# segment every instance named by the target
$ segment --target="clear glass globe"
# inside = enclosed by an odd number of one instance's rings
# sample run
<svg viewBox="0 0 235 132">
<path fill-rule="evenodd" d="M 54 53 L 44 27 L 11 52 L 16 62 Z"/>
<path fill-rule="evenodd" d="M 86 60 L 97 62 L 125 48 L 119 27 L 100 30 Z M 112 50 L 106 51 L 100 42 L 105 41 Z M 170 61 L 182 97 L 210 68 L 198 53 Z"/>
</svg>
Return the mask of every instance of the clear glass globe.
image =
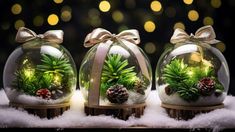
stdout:
<svg viewBox="0 0 235 132">
<path fill-rule="evenodd" d="M 230 78 L 228 65 L 224 57 L 221 52 L 217 49 L 205 43 L 188 42 L 184 44 L 176 44 L 174 47 L 167 50 L 163 53 L 158 62 L 156 69 L 156 88 L 158 89 L 158 93 L 162 103 L 176 105 L 197 106 L 201 106 L 218 105 L 222 103 L 226 96 L 228 91 Z"/>
<path fill-rule="evenodd" d="M 146 69 L 147 74 L 144 74 L 137 59 L 137 56 L 133 53 L 132 49 L 129 48 L 123 44 L 118 42 L 113 42 L 109 48 L 106 57 L 105 55 L 105 60 L 102 65 L 102 71 L 99 76 L 100 76 L 99 89 L 99 105 L 120 104 L 134 104 L 146 102 L 145 101 L 151 89 L 152 81 L 152 73 L 148 58 L 145 54 L 140 48 L 133 44 L 139 52 L 138 56 L 144 57 L 142 64 Z M 91 77 L 91 70 L 94 64 L 94 60 L 97 52 L 98 44 L 89 50 L 83 60 L 80 68 L 79 77 L 79 81 L 80 89 L 86 101 L 88 101 L 89 92 L 90 86 L 92 81 L 94 81 Z"/>
<path fill-rule="evenodd" d="M 76 67 L 74 62 L 70 54 L 63 46 L 53 43 L 44 41 L 40 39 L 34 39 L 36 40 L 29 41 L 18 47 L 12 52 L 7 61 L 4 69 L 3 80 L 4 85 L 4 89 L 11 103 L 28 104 L 52 104 L 63 103 L 68 102 L 76 88 L 77 74 Z"/>
</svg>

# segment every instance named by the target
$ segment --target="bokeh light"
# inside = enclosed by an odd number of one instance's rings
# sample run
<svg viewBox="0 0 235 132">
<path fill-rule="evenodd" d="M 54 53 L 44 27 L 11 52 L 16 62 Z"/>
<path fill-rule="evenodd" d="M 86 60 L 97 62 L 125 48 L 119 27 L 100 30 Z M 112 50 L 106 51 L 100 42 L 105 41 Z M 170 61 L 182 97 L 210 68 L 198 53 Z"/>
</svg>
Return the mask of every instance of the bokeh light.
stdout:
<svg viewBox="0 0 235 132">
<path fill-rule="evenodd" d="M 52 0 L 57 4 L 61 4 L 63 1 L 64 0 Z"/>
<path fill-rule="evenodd" d="M 156 27 L 154 22 L 152 21 L 146 21 L 144 24 L 144 28 L 146 32 L 153 32 L 154 31 Z"/>
<path fill-rule="evenodd" d="M 49 15 L 47 20 L 49 25 L 53 25 L 52 26 L 56 25 L 59 21 L 59 19 L 57 15 L 56 14 L 52 14 L 50 15 Z"/>
<path fill-rule="evenodd" d="M 97 8 L 93 8 L 89 10 L 88 13 L 89 20 L 89 24 L 94 27 L 99 27 L 100 26 L 102 22 L 100 18 L 100 14 L 99 10 L 95 9 Z"/>
<path fill-rule="evenodd" d="M 109 2 L 107 1 L 101 1 L 99 5 L 99 9 L 103 12 L 108 12 L 110 10 L 111 6 Z"/>
<path fill-rule="evenodd" d="M 173 29 L 179 28 L 185 30 L 185 25 L 181 22 L 177 22 L 176 24 L 175 22 Z"/>
<path fill-rule="evenodd" d="M 125 30 L 129 29 L 126 25 L 122 25 L 118 28 L 118 32 L 121 32 Z"/>
<path fill-rule="evenodd" d="M 220 50 L 222 52 L 224 52 L 226 48 L 226 45 L 222 42 L 216 44 L 216 48 Z"/>
<path fill-rule="evenodd" d="M 20 4 L 17 3 L 15 4 L 11 7 L 11 12 L 15 15 L 20 14 L 22 10 L 22 8 Z"/>
<path fill-rule="evenodd" d="M 123 21 L 124 17 L 122 12 L 117 10 L 116 12 L 115 10 L 112 14 L 112 17 L 115 22 L 119 23 Z"/>
<path fill-rule="evenodd" d="M 222 3 L 221 4 L 221 0 L 211 0 L 211 6 L 214 8 L 219 8 L 220 7 Z"/>
<path fill-rule="evenodd" d="M 154 43 L 150 42 L 149 42 L 145 44 L 144 49 L 146 52 L 146 53 L 151 54 L 155 53 L 156 51 L 156 47 Z"/>
<path fill-rule="evenodd" d="M 162 8 L 162 6 L 160 2 L 158 1 L 152 1 L 150 5 L 150 8 L 155 12 L 159 12 Z"/>
<path fill-rule="evenodd" d="M 20 19 L 16 21 L 14 25 L 14 26 L 17 31 L 20 27 L 24 27 L 25 25 L 24 21 Z"/>
<path fill-rule="evenodd" d="M 208 16 L 203 19 L 203 24 L 206 25 L 213 25 L 214 23 L 213 18 L 212 18 Z"/>
<path fill-rule="evenodd" d="M 60 16 L 62 21 L 67 22 L 71 20 L 72 16 L 72 11 L 71 7 L 67 6 L 64 6 L 61 10 L 61 16 Z"/>
<path fill-rule="evenodd" d="M 184 3 L 188 5 L 192 4 L 193 2 L 193 0 L 183 0 Z"/>
<path fill-rule="evenodd" d="M 35 17 L 34 16 L 33 23 L 35 26 L 42 26 L 44 22 L 44 18 L 41 16 L 39 15 Z"/>
<path fill-rule="evenodd" d="M 197 11 L 195 10 L 191 10 L 188 12 L 188 16 L 189 20 L 193 21 L 197 21 L 199 19 L 199 15 Z"/>
</svg>

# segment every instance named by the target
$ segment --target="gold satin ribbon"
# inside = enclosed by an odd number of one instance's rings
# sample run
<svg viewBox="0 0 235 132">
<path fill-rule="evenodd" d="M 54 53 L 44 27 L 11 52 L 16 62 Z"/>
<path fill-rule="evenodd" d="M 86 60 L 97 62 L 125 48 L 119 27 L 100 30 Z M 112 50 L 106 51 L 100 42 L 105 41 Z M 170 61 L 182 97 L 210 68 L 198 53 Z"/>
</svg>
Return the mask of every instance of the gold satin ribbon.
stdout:
<svg viewBox="0 0 235 132">
<path fill-rule="evenodd" d="M 204 26 L 200 28 L 195 32 L 195 35 L 191 33 L 189 36 L 184 30 L 180 29 L 179 28 L 175 29 L 174 33 L 170 40 L 170 41 L 172 44 L 188 42 L 204 42 L 210 44 L 215 44 L 219 42 L 221 42 L 215 39 L 216 37 L 215 33 L 212 27 L 213 26 Z"/>
<path fill-rule="evenodd" d="M 38 35 L 33 31 L 29 29 L 24 27 L 20 27 L 18 30 L 17 34 L 16 35 L 16 39 L 15 37 L 16 42 L 22 43 L 38 38 L 40 38 L 46 41 L 53 42 L 59 44 L 63 42 L 63 36 L 64 34 L 62 30 L 50 30 L 46 32 L 43 34 L 38 34 Z"/>
<path fill-rule="evenodd" d="M 96 29 L 95 29 L 90 33 L 86 36 L 84 43 L 85 48 L 86 47 L 90 47 L 94 45 L 102 42 L 106 42 L 108 40 L 113 40 L 118 39 L 122 41 L 123 39 L 130 42 L 134 44 L 138 44 L 140 43 L 140 39 L 138 31 L 134 29 L 122 31 L 122 32 L 116 35 L 111 33 L 108 31 L 102 28 L 98 28 Z"/>
<path fill-rule="evenodd" d="M 88 106 L 97 106 L 101 104 L 99 104 L 100 96 L 100 83 L 103 65 L 104 62 L 107 54 L 113 42 L 116 41 L 120 43 L 130 50 L 135 55 L 138 62 L 139 63 L 142 74 L 149 79 L 152 78 L 150 77 L 145 58 L 136 45 L 140 43 L 140 39 L 138 31 L 133 29 L 131 30 L 126 30 L 116 35 L 111 33 L 110 32 L 106 30 L 101 28 L 97 28 L 87 35 L 84 42 L 84 46 L 87 47 L 91 47 L 97 44 L 98 44 L 94 59 L 94 62 L 92 66 L 90 80 L 90 85 L 88 95 Z"/>
</svg>

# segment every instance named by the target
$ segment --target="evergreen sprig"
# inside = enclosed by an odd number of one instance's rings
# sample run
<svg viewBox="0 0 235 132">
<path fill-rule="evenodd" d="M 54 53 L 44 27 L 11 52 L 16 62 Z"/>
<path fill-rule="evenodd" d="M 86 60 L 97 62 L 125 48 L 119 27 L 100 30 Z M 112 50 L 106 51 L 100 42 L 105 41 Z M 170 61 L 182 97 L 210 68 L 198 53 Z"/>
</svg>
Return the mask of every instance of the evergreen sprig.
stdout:
<svg viewBox="0 0 235 132">
<path fill-rule="evenodd" d="M 60 57 L 56 57 L 46 54 L 40 54 L 42 55 L 42 59 L 41 60 L 43 63 L 41 65 L 37 65 L 37 70 L 38 70 L 45 73 L 58 73 L 62 75 L 65 73 L 70 71 L 71 69 L 71 63 L 70 65 L 69 60 L 62 55 Z"/>
<path fill-rule="evenodd" d="M 124 85 L 127 89 L 132 89 L 134 85 L 134 83 L 140 78 L 136 77 L 135 66 L 128 67 L 129 64 L 127 59 L 123 59 L 121 55 L 117 54 L 109 54 L 106 59 L 103 66 L 101 81 L 101 94 L 105 94 L 106 90 L 111 86 L 116 84 L 120 84 Z"/>
</svg>

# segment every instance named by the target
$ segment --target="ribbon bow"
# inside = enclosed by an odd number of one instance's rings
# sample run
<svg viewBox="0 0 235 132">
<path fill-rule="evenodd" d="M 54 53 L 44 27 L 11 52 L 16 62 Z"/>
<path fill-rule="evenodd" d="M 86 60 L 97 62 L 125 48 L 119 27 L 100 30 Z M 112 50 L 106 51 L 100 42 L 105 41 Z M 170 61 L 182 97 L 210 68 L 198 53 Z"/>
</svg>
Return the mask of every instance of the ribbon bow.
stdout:
<svg viewBox="0 0 235 132">
<path fill-rule="evenodd" d="M 22 43 L 38 38 L 40 38 L 47 41 L 57 43 L 59 44 L 63 42 L 63 34 L 64 34 L 62 30 L 50 30 L 46 32 L 43 34 L 38 34 L 38 35 L 33 31 L 29 29 L 24 27 L 20 27 L 17 33 L 16 38 L 15 37 L 16 42 Z"/>
<path fill-rule="evenodd" d="M 122 31 L 122 32 L 116 35 L 111 33 L 108 31 L 102 28 L 97 28 L 92 31 L 92 32 L 87 35 L 84 42 L 84 46 L 86 47 L 90 47 L 94 45 L 102 42 L 106 42 L 108 40 L 113 40 L 118 39 L 122 40 L 122 39 L 130 42 L 134 44 L 138 44 L 140 43 L 140 39 L 138 31 L 136 30 L 135 29 Z"/>
<path fill-rule="evenodd" d="M 197 42 L 201 41 L 209 44 L 214 44 L 219 42 L 221 42 L 215 39 L 216 37 L 215 33 L 212 27 L 213 26 L 204 26 L 200 28 L 196 31 L 195 35 L 192 34 L 192 32 L 189 36 L 184 30 L 178 28 L 175 30 L 173 36 L 171 38 L 170 42 L 174 44 L 179 43 L 181 43 L 189 41 L 193 42 Z"/>
</svg>

